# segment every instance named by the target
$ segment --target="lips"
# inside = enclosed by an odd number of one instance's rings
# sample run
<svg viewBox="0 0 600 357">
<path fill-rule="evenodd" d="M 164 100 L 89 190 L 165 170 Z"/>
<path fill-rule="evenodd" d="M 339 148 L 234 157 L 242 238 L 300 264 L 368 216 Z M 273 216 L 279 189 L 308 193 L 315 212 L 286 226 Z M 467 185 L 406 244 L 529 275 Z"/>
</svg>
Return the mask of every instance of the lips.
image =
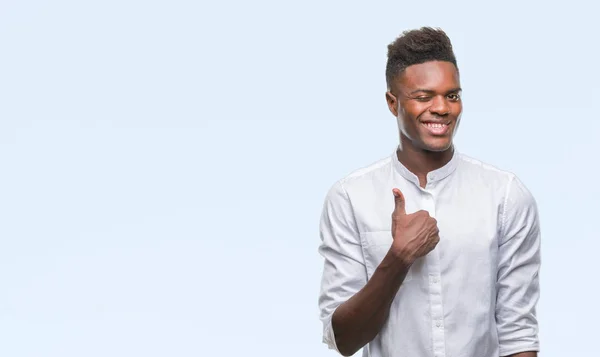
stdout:
<svg viewBox="0 0 600 357">
<path fill-rule="evenodd" d="M 421 125 L 425 127 L 426 129 L 431 135 L 438 136 L 447 134 L 449 132 L 450 124 L 451 123 L 433 122 L 421 122 Z"/>
</svg>

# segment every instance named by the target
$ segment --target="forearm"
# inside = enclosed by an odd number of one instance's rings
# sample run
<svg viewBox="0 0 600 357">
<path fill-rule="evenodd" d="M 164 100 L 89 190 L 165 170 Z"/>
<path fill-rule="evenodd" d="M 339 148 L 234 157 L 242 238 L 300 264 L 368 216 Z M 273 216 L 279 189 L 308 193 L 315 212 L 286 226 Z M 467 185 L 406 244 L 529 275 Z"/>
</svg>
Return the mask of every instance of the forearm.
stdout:
<svg viewBox="0 0 600 357">
<path fill-rule="evenodd" d="M 391 304 L 410 267 L 410 262 L 402 263 L 394 253 L 389 252 L 375 271 L 371 278 L 363 288 L 351 298 L 337 308 L 332 317 L 332 325 L 338 349 L 342 355 L 349 356 L 353 354 L 373 339 L 378 334 L 388 317 Z"/>
</svg>

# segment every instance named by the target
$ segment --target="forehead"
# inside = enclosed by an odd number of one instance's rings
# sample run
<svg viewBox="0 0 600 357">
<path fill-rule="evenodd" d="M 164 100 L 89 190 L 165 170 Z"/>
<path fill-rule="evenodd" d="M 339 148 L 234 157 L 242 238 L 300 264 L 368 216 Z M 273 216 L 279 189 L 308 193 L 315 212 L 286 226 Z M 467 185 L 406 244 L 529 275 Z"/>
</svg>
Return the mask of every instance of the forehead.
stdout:
<svg viewBox="0 0 600 357">
<path fill-rule="evenodd" d="M 423 89 L 437 91 L 444 91 L 460 87 L 459 75 L 457 69 L 452 62 L 440 61 L 431 61 L 423 63 L 408 66 L 397 79 L 398 84 L 408 90 Z"/>
</svg>

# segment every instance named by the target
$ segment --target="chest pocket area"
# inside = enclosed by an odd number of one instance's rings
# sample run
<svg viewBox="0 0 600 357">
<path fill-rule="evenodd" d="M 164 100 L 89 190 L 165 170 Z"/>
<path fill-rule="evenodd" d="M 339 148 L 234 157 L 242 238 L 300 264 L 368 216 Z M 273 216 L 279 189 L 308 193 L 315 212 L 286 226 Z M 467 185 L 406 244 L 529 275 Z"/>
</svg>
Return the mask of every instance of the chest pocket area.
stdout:
<svg viewBox="0 0 600 357">
<path fill-rule="evenodd" d="M 391 246 L 393 239 L 390 231 L 377 231 L 375 232 L 365 232 L 361 233 L 361 239 L 363 243 L 363 249 L 368 278 L 370 279 L 376 269 L 387 254 Z M 413 278 L 410 269 L 403 282 L 408 282 Z"/>
</svg>

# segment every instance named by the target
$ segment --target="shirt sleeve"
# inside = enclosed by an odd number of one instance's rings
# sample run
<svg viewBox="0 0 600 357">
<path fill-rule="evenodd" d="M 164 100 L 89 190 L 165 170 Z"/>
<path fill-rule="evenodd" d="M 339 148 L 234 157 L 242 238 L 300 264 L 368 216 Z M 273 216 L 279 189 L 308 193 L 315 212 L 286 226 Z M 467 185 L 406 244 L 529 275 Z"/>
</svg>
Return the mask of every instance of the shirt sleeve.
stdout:
<svg viewBox="0 0 600 357">
<path fill-rule="evenodd" d="M 539 285 L 540 255 L 540 227 L 537 206 L 533 196 L 518 178 L 513 177 L 508 186 L 503 209 L 501 234 L 499 243 L 497 289 L 496 316 L 497 328 L 499 340 L 500 356 L 505 356 L 526 351 L 539 351 L 538 328 L 538 322 L 536 316 L 536 307 L 540 293 Z"/>
<path fill-rule="evenodd" d="M 339 352 L 336 343 L 331 321 L 334 312 L 336 308 L 355 294 L 367 283 L 367 274 L 359 235 L 351 204 L 347 193 L 339 181 L 331 188 L 326 197 L 321 216 L 320 225 L 320 233 L 321 243 L 319 247 L 319 252 L 324 259 L 324 264 L 319 299 L 320 318 L 323 324 L 323 342 L 327 344 L 329 348 Z"/>
</svg>

